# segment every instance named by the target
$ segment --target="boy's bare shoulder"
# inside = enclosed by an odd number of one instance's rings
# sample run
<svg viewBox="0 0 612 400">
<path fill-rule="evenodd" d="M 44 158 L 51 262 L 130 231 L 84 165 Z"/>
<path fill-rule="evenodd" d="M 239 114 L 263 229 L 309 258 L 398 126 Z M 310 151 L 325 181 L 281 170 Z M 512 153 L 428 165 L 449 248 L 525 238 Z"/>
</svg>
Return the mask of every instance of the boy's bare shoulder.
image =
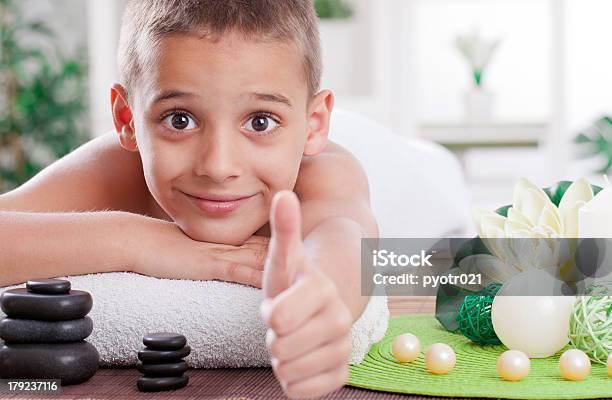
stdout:
<svg viewBox="0 0 612 400">
<path fill-rule="evenodd" d="M 19 188 L 0 196 L 0 209 L 20 211 L 50 212 L 108 210 L 120 210 L 139 213 L 146 213 L 148 201 L 148 192 L 144 179 L 139 153 L 131 153 L 121 148 L 115 133 L 110 132 L 91 140 L 47 167 Z"/>
<path fill-rule="evenodd" d="M 367 199 L 369 195 L 368 181 L 365 172 L 356 157 L 345 148 L 334 142 L 329 141 L 326 147 L 319 155 L 303 158 L 295 187 L 295 191 L 302 200 L 306 200 L 310 197 L 323 197 L 333 196 L 342 192 L 348 195 L 363 194 Z"/>
</svg>

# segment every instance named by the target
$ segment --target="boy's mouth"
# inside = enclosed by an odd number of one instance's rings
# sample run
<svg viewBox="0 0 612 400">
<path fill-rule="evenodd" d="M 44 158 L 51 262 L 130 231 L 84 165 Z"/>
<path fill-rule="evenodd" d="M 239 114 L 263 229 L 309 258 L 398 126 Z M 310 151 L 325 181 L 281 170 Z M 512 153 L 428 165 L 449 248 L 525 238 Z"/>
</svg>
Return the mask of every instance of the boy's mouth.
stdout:
<svg viewBox="0 0 612 400">
<path fill-rule="evenodd" d="M 217 215 L 221 215 L 228 214 L 236 210 L 251 198 L 255 196 L 255 194 L 249 195 L 216 194 L 203 194 L 193 195 L 186 193 L 184 194 L 201 210 L 208 214 Z"/>
</svg>

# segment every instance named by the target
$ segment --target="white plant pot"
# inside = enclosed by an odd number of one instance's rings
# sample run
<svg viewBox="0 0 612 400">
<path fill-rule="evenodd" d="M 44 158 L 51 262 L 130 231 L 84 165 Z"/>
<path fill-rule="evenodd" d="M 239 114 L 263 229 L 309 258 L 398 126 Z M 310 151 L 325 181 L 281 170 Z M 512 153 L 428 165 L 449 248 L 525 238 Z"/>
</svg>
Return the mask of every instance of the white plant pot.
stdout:
<svg viewBox="0 0 612 400">
<path fill-rule="evenodd" d="M 329 20 L 322 20 L 319 25 L 319 28 L 323 58 L 323 73 L 321 87 L 330 89 L 337 93 L 348 93 L 351 91 L 352 65 L 356 62 L 354 55 L 354 45 L 353 40 L 356 24 L 352 18 L 347 19 Z"/>
<path fill-rule="evenodd" d="M 477 124 L 487 123 L 491 121 L 493 116 L 494 99 L 494 94 L 490 91 L 486 89 L 478 87 L 474 87 L 464 92 L 464 98 L 465 116 L 468 123 Z"/>
</svg>

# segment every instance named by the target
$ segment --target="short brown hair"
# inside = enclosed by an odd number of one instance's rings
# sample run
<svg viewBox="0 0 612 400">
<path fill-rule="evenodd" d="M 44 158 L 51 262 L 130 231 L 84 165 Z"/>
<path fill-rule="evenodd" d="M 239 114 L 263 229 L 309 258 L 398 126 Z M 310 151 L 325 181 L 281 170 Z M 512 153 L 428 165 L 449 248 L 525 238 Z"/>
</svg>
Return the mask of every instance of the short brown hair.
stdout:
<svg viewBox="0 0 612 400">
<path fill-rule="evenodd" d="M 312 0 L 128 0 L 123 18 L 119 45 L 118 60 L 121 83 L 125 86 L 129 93 L 146 70 L 145 66 L 151 64 L 151 54 L 159 40 L 165 36 L 176 33 L 196 33 L 217 38 L 230 31 L 240 32 L 247 38 L 288 41 L 294 42 L 302 54 L 306 81 L 309 92 L 313 94 L 319 89 L 321 72 L 321 55 L 317 19 Z"/>
</svg>

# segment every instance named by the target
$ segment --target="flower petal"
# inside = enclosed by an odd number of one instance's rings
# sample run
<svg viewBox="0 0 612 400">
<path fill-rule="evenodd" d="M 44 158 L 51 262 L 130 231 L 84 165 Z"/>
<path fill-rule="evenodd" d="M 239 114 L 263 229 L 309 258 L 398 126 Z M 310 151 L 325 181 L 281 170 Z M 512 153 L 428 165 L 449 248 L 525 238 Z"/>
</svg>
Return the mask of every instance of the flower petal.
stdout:
<svg viewBox="0 0 612 400">
<path fill-rule="evenodd" d="M 559 204 L 559 210 L 564 226 L 564 237 L 578 237 L 578 213 L 580 208 L 595 197 L 591 186 L 586 179 L 580 178 L 572 183 L 565 192 Z"/>
<path fill-rule="evenodd" d="M 564 227 L 559 213 L 557 208 L 551 202 L 543 208 L 538 220 L 537 225 L 549 231 L 558 235 L 562 235 L 564 231 Z M 546 229 L 547 226 L 550 229 Z"/>
<path fill-rule="evenodd" d="M 564 237 L 569 238 L 578 238 L 579 226 L 579 211 L 586 203 L 585 201 L 579 200 L 571 207 L 567 207 L 565 211 L 564 222 Z"/>
<path fill-rule="evenodd" d="M 504 230 L 507 238 L 511 238 L 530 237 L 530 232 L 532 227 L 525 223 L 518 221 L 512 221 L 508 220 L 505 225 Z"/>
<path fill-rule="evenodd" d="M 459 268 L 466 273 L 481 274 L 483 288 L 491 283 L 496 282 L 503 283 L 516 274 L 520 272 L 500 259 L 490 255 L 480 254 L 464 257 L 459 263 Z"/>
<path fill-rule="evenodd" d="M 591 186 L 585 178 L 580 178 L 572 183 L 567 189 L 562 198 L 559 204 L 559 210 L 563 218 L 565 218 L 568 211 L 573 208 L 575 203 L 578 201 L 589 202 L 594 196 L 593 191 Z"/>
<path fill-rule="evenodd" d="M 525 178 L 521 178 L 516 184 L 514 188 L 513 197 L 513 204 L 516 208 L 521 209 L 520 205 L 522 196 L 528 191 L 532 190 L 538 193 L 538 195 L 544 199 L 549 199 L 545 192 L 540 188 Z"/>
<path fill-rule="evenodd" d="M 506 218 L 493 212 L 489 212 L 482 215 L 480 223 L 480 231 L 479 233 L 481 237 L 505 237 L 504 231 L 504 227 L 506 220 Z"/>
<path fill-rule="evenodd" d="M 519 193 L 517 200 L 518 204 L 515 205 L 533 225 L 538 225 L 540 217 L 544 209 L 550 206 L 554 207 L 554 205 L 544 193 L 533 189 L 527 189 Z"/>
<path fill-rule="evenodd" d="M 511 221 L 515 221 L 520 222 L 526 224 L 530 226 L 533 226 L 529 220 L 521 211 L 514 207 L 512 207 L 508 209 L 508 220 Z"/>
</svg>

